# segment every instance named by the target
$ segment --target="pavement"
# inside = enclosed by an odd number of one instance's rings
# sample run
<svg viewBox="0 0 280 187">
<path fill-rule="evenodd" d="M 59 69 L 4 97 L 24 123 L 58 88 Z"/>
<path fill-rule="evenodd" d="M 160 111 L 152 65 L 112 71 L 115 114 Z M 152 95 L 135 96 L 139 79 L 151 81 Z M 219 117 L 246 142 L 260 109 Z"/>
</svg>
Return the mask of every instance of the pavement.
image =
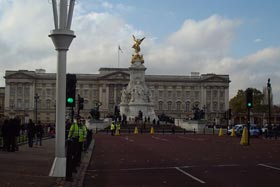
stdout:
<svg viewBox="0 0 280 187">
<path fill-rule="evenodd" d="M 13 152 L 8 152 L 0 151 L 0 187 L 28 187 L 32 186 L 41 187 L 59 187 L 63 186 L 67 187 L 74 186 L 76 187 L 83 186 L 84 174 L 90 159 L 92 152 L 94 144 L 94 139 L 92 142 L 87 152 L 83 153 L 82 162 L 77 172 L 73 174 L 73 180 L 68 182 L 62 178 L 50 177 L 49 175 L 55 156 L 55 139 L 53 138 L 51 139 L 47 139 L 43 141 L 42 146 L 34 146 L 33 148 L 29 148 L 27 144 L 19 145 L 19 151 Z"/>
</svg>

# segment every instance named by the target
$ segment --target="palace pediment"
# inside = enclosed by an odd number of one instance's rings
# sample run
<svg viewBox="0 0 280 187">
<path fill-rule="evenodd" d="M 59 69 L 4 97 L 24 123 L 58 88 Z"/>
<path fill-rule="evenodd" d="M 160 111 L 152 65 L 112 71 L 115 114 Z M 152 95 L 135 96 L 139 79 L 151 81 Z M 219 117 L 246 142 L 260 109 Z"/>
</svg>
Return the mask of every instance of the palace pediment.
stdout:
<svg viewBox="0 0 280 187">
<path fill-rule="evenodd" d="M 201 80 L 204 82 L 229 82 L 231 81 L 227 78 L 216 75 L 212 75 L 214 76 L 207 77 Z"/>
<path fill-rule="evenodd" d="M 113 72 L 115 73 L 110 73 L 103 76 L 99 77 L 101 79 L 114 80 L 118 79 L 116 80 L 129 80 L 130 75 L 128 73 L 120 72 Z"/>
<path fill-rule="evenodd" d="M 12 73 L 7 75 L 7 72 L 6 75 L 4 78 L 7 79 L 34 79 L 35 77 L 35 76 L 22 72 L 14 72 L 16 73 Z"/>
</svg>

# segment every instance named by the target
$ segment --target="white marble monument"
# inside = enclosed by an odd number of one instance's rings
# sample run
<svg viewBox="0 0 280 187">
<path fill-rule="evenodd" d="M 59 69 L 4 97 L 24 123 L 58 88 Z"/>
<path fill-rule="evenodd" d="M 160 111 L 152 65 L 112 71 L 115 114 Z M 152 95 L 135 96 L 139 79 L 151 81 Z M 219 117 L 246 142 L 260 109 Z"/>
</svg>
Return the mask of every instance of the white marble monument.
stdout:
<svg viewBox="0 0 280 187">
<path fill-rule="evenodd" d="M 156 120 L 158 119 L 154 111 L 154 105 L 151 98 L 151 94 L 145 82 L 145 73 L 146 68 L 144 64 L 143 54 L 139 55 L 140 49 L 140 43 L 146 38 L 137 39 L 133 36 L 134 41 L 134 45 L 131 47 L 135 49 L 135 54 L 132 55 L 131 66 L 129 67 L 130 75 L 130 81 L 127 87 L 123 89 L 121 99 L 120 107 L 120 111 L 121 115 L 126 115 L 128 119 L 135 119 L 135 117 L 138 117 L 140 110 L 143 115 L 143 120 L 146 116 L 147 120 L 149 118 L 151 121 L 155 119 Z"/>
</svg>

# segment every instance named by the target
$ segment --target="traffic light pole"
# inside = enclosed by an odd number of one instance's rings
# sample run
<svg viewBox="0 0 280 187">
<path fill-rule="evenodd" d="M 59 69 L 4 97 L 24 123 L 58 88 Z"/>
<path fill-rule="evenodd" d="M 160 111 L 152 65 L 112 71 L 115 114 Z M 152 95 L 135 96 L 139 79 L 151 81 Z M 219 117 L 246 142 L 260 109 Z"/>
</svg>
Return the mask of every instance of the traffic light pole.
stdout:
<svg viewBox="0 0 280 187">
<path fill-rule="evenodd" d="M 74 121 L 74 107 L 71 107 L 71 123 L 75 122 Z"/>
<path fill-rule="evenodd" d="M 247 122 L 248 136 L 248 145 L 250 145 L 250 108 L 248 108 L 247 112 L 248 110 L 247 116 L 248 122 Z"/>
<path fill-rule="evenodd" d="M 75 0 L 70 0 L 70 4 L 68 14 L 67 11 L 68 6 L 67 4 L 68 0 L 60 0 L 59 7 L 59 19 L 57 13 L 57 0 L 52 0 L 54 20 L 55 29 L 51 31 L 49 36 L 52 40 L 56 50 L 57 50 L 57 63 L 56 86 L 56 128 L 55 151 L 55 158 L 49 175 L 55 177 L 66 177 L 66 167 L 65 144 L 65 115 L 66 93 L 66 62 L 67 52 L 72 41 L 75 36 L 73 31 L 70 30 Z"/>
</svg>

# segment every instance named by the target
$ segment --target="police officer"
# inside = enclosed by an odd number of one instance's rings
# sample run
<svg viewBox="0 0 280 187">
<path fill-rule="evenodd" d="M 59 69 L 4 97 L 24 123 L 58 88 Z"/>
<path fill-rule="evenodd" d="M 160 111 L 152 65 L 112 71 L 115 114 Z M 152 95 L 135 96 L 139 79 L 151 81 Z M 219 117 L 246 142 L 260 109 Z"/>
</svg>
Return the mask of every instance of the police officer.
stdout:
<svg viewBox="0 0 280 187">
<path fill-rule="evenodd" d="M 110 129 L 111 131 L 111 136 L 114 136 L 115 130 L 115 122 L 112 122 Z"/>
<path fill-rule="evenodd" d="M 120 131 L 121 127 L 120 122 L 117 122 L 116 125 L 116 133 L 118 130 L 118 135 L 120 135 Z"/>
<path fill-rule="evenodd" d="M 72 124 L 69 131 L 68 138 L 73 140 L 74 152 L 73 158 L 75 165 L 79 165 L 79 164 L 81 160 L 81 155 L 83 148 L 83 144 L 86 139 L 87 135 L 87 131 L 85 126 L 82 122 L 81 118 L 79 117 L 77 117 L 77 122 Z"/>
</svg>

